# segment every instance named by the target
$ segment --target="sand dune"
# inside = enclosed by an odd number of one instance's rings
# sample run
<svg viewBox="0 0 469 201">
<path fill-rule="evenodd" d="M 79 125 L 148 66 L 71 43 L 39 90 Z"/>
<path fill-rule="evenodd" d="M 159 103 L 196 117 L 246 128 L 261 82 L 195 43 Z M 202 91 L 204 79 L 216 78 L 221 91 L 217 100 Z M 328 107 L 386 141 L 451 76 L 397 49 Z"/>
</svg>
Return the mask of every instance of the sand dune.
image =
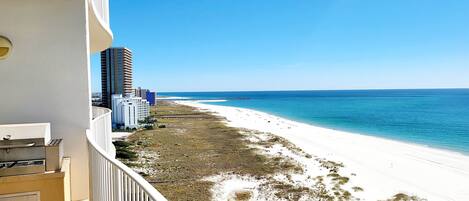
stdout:
<svg viewBox="0 0 469 201">
<path fill-rule="evenodd" d="M 310 154 L 345 163 L 345 170 L 357 175 L 353 180 L 354 184 L 364 188 L 364 192 L 360 193 L 360 197 L 366 200 L 376 200 L 388 198 L 397 193 L 405 193 L 409 195 L 414 195 L 431 200 L 442 200 L 469 201 L 469 156 L 454 152 L 436 149 L 418 145 L 369 136 L 340 131 L 319 127 L 292 121 L 265 113 L 252 110 L 233 107 L 209 105 L 192 101 L 178 101 L 178 103 L 214 112 L 226 118 L 229 125 L 235 127 L 240 127 L 272 133 L 285 138 Z"/>
</svg>

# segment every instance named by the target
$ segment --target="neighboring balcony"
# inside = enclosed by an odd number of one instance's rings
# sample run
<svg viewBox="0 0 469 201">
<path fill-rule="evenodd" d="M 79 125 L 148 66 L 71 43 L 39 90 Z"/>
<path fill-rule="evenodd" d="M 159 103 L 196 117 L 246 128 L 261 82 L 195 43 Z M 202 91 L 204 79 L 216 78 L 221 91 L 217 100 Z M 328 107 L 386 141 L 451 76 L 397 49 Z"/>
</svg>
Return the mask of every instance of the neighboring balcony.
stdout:
<svg viewBox="0 0 469 201">
<path fill-rule="evenodd" d="M 91 123 L 91 129 L 87 131 L 88 148 L 90 171 L 90 200 L 95 201 L 125 201 L 129 200 L 136 201 L 166 201 L 166 199 L 150 184 L 138 174 L 122 163 L 114 158 L 115 153 L 115 149 L 112 143 L 111 110 L 104 108 L 93 107 L 93 119 Z"/>
</svg>

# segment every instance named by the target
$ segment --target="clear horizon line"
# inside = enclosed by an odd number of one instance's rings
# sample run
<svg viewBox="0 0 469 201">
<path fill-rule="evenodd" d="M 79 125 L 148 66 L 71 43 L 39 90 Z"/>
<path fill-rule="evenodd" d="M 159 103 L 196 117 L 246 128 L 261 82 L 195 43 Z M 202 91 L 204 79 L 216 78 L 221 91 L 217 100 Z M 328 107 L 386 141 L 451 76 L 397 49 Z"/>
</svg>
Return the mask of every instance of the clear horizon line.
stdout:
<svg viewBox="0 0 469 201">
<path fill-rule="evenodd" d="M 203 91 L 155 91 L 158 93 L 194 93 L 215 92 L 273 92 L 292 91 L 356 91 L 363 90 L 361 91 L 370 90 L 422 90 L 446 90 L 469 89 L 469 88 L 465 87 L 453 87 L 449 88 L 447 87 L 443 87 L 441 88 L 366 88 L 344 89 L 290 89 L 268 90 L 225 90 Z"/>
</svg>

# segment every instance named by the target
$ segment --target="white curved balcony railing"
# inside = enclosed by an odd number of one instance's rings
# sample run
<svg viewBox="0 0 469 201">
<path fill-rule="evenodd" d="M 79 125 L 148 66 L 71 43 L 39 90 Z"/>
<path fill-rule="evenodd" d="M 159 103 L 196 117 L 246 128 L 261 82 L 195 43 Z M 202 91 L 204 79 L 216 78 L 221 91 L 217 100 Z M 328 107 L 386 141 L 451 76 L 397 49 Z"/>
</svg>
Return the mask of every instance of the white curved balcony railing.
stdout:
<svg viewBox="0 0 469 201">
<path fill-rule="evenodd" d="M 96 107 L 92 107 L 92 115 L 93 117 L 91 123 L 91 130 L 90 128 L 92 140 L 100 147 L 109 155 L 114 158 L 115 156 L 115 148 L 112 143 L 112 129 L 111 110 L 106 108 Z"/>
<path fill-rule="evenodd" d="M 90 49 L 92 53 L 101 51 L 111 46 L 113 38 L 112 32 L 110 28 L 109 15 L 109 0 L 88 0 L 88 10 L 89 8 L 88 17 L 89 21 L 88 22 L 89 29 Z"/>
<path fill-rule="evenodd" d="M 90 0 L 90 2 L 92 5 L 93 11 L 94 11 L 96 15 L 104 26 L 109 27 L 109 0 Z"/>
<path fill-rule="evenodd" d="M 99 139 L 106 136 L 108 125 L 97 125 L 102 123 L 111 125 L 110 118 L 111 112 L 109 109 L 101 108 L 93 108 L 93 119 L 92 124 L 92 129 L 87 131 L 86 136 L 87 134 L 90 174 L 90 197 L 92 201 L 166 201 L 166 199 L 150 184 L 138 174 L 122 163 L 109 155 L 106 150 L 106 146 L 102 147 L 101 144 L 105 143 L 107 140 Z M 109 146 L 113 146 L 111 143 Z"/>
</svg>

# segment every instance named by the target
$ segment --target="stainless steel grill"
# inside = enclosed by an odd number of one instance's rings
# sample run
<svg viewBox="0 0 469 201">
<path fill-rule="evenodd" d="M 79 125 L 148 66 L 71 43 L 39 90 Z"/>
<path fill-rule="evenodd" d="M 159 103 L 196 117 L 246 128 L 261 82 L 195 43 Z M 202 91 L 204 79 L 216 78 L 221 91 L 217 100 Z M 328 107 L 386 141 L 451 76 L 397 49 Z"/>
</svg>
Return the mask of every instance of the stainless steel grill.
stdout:
<svg viewBox="0 0 469 201">
<path fill-rule="evenodd" d="M 44 138 L 18 139 L 11 140 L 7 138 L 2 139 L 4 140 L 0 140 L 0 176 L 7 176 L 29 174 L 60 170 L 61 161 L 63 156 L 62 149 L 63 151 L 62 144 L 63 144 L 61 139 L 54 139 L 45 145 Z"/>
</svg>

